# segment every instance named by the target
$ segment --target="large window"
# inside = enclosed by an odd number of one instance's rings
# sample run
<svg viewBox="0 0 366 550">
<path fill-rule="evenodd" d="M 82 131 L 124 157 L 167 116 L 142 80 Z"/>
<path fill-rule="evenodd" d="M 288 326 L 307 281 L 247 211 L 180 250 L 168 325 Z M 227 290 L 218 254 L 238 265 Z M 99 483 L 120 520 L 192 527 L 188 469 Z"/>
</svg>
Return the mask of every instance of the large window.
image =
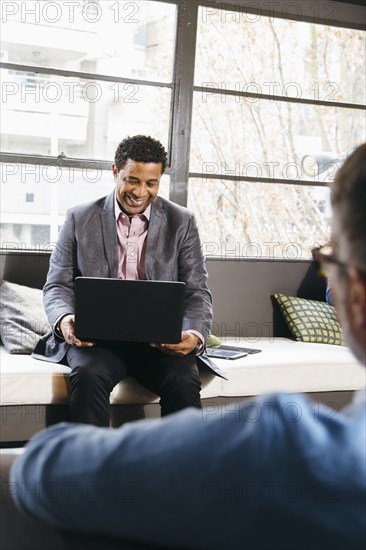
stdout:
<svg viewBox="0 0 366 550">
<path fill-rule="evenodd" d="M 212 255 L 230 257 L 247 256 L 264 257 L 308 258 L 313 245 L 328 240 L 330 212 L 327 184 L 333 178 L 337 165 L 336 160 L 344 158 L 353 148 L 365 139 L 365 33 L 361 31 L 226 10 L 210 10 L 200 7 L 198 21 L 190 169 L 196 175 L 189 181 L 188 206 L 197 211 L 202 237 Z M 304 156 L 316 155 L 327 151 L 329 161 L 324 171 L 305 172 L 302 162 Z"/>
<path fill-rule="evenodd" d="M 48 249 L 54 243 L 68 207 L 108 194 L 114 188 L 110 167 L 117 144 L 127 135 L 142 133 L 158 138 L 168 150 L 170 162 L 159 193 L 196 212 L 205 255 L 217 257 L 264 257 L 309 258 L 311 246 L 329 239 L 330 206 L 327 187 L 340 163 L 365 137 L 365 33 L 357 22 L 341 23 L 339 7 L 306 17 L 299 8 L 294 16 L 287 11 L 252 7 L 254 3 L 228 2 L 214 6 L 193 0 L 81 1 L 72 2 L 2 2 L 1 89 L 2 93 L 1 238 L 2 247 Z"/>
<path fill-rule="evenodd" d="M 1 119 L 2 149 L 7 155 L 7 161 L 1 164 L 1 223 L 3 247 L 48 249 L 56 239 L 67 209 L 71 206 L 105 195 L 113 189 L 113 179 L 110 169 L 116 147 L 125 136 L 143 133 L 153 135 L 169 148 L 176 19 L 176 5 L 150 1 L 137 2 L 125 1 L 45 2 L 2 2 L 2 36 L 1 55 L 2 115 Z M 168 197 L 169 175 L 164 175 L 160 194 Z"/>
</svg>

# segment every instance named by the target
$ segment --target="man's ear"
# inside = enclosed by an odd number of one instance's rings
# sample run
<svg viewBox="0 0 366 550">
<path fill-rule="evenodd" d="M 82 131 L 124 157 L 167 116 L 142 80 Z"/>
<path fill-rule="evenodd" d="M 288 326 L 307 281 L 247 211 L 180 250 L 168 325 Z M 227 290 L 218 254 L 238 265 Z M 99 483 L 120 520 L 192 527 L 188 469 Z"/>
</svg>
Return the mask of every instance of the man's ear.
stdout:
<svg viewBox="0 0 366 550">
<path fill-rule="evenodd" d="M 352 323 L 356 330 L 366 330 L 366 280 L 365 275 L 361 273 L 361 271 L 354 267 L 348 269 L 349 285 L 349 307 L 352 319 Z"/>
<path fill-rule="evenodd" d="M 115 180 L 117 180 L 118 175 L 118 171 L 115 164 L 113 162 L 112 167 L 112 172 Z"/>
</svg>

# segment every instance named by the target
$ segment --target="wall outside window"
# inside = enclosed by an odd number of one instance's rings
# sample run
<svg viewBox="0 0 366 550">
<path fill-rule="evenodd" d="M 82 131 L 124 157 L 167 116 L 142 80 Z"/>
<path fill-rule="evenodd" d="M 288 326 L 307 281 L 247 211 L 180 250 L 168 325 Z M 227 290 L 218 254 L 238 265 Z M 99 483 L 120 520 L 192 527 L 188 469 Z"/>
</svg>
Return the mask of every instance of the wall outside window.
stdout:
<svg viewBox="0 0 366 550">
<path fill-rule="evenodd" d="M 338 2 L 208 3 L 196 1 L 106 1 L 94 2 L 2 2 L 1 90 L 2 94 L 1 217 L 2 247 L 48 249 L 54 244 L 68 207 L 105 195 L 114 188 L 110 168 L 116 146 L 125 136 L 143 133 L 159 139 L 169 151 L 169 166 L 162 180 L 160 194 L 193 210 L 197 218 L 205 255 L 220 258 L 259 257 L 307 259 L 313 246 L 329 239 L 330 208 L 328 186 L 342 160 L 365 138 L 365 31 L 360 22 L 361 6 L 347 6 Z M 328 155 L 324 170 L 314 163 L 304 167 L 303 157 L 316 158 L 321 152 Z"/>
</svg>

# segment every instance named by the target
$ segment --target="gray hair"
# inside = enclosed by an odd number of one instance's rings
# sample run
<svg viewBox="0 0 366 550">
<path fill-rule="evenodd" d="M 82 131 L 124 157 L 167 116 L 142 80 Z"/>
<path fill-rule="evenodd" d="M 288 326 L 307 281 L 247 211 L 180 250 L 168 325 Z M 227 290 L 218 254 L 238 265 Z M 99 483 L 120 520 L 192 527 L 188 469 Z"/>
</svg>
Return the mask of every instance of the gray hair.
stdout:
<svg viewBox="0 0 366 550">
<path fill-rule="evenodd" d="M 339 242 L 341 250 L 342 260 L 358 268 L 366 274 L 366 142 L 355 149 L 352 154 L 348 157 L 337 173 L 335 180 L 331 186 L 331 199 L 333 210 L 333 226 Z"/>
</svg>

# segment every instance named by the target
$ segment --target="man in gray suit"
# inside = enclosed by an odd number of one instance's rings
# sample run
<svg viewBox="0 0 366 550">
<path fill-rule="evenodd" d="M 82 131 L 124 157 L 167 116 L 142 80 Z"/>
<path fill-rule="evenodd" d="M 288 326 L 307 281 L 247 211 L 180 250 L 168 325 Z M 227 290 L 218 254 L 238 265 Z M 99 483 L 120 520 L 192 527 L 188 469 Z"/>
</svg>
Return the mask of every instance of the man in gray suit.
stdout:
<svg viewBox="0 0 366 550">
<path fill-rule="evenodd" d="M 133 376 L 150 390 L 160 396 L 161 412 L 163 416 L 190 406 L 201 408 L 198 364 L 204 363 L 219 375 L 223 373 L 203 354 L 207 337 L 212 321 L 212 300 L 207 284 L 207 275 L 195 218 L 188 210 L 157 196 L 161 177 L 166 167 L 167 155 L 161 143 L 147 136 L 135 136 L 124 139 L 117 148 L 112 170 L 116 186 L 109 196 L 69 210 L 50 262 L 50 267 L 44 289 L 44 305 L 54 332 L 38 342 L 33 355 L 37 358 L 66 363 L 71 367 L 69 400 L 72 420 L 102 426 L 109 426 L 109 396 L 114 386 L 128 374 Z M 186 285 L 186 294 L 182 338 L 178 344 L 147 344 L 104 342 L 87 342 L 79 340 L 74 334 L 74 280 L 76 276 L 183 281 Z M 123 311 L 123 304 L 110 304 L 121 309 L 121 315 L 128 315 L 128 311 Z"/>
</svg>

